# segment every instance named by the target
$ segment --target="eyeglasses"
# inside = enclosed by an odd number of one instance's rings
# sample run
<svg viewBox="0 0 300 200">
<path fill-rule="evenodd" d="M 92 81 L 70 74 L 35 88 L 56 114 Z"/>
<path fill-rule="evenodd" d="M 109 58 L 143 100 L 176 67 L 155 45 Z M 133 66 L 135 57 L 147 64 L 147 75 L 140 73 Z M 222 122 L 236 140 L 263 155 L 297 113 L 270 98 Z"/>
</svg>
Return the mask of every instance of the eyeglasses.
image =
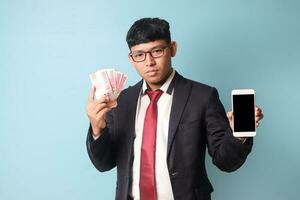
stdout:
<svg viewBox="0 0 300 200">
<path fill-rule="evenodd" d="M 164 46 L 154 47 L 154 48 L 150 50 L 145 52 L 146 51 L 134 51 L 129 53 L 129 55 L 135 63 L 136 62 L 141 62 L 145 61 L 148 52 L 153 58 L 158 58 L 164 56 L 165 54 L 165 49 L 166 49 L 170 46 L 168 45 Z"/>
</svg>

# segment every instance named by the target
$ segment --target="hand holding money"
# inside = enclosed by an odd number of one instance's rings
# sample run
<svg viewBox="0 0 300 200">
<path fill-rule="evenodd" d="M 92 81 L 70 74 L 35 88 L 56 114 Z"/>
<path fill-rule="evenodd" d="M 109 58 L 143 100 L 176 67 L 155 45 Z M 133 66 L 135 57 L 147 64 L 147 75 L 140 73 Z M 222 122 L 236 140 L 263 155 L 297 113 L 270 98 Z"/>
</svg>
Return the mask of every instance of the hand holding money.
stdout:
<svg viewBox="0 0 300 200">
<path fill-rule="evenodd" d="M 90 78 L 93 86 L 90 92 L 88 103 L 86 107 L 86 111 L 92 126 L 93 132 L 94 137 L 97 137 L 101 135 L 101 130 L 106 127 L 105 118 L 105 114 L 112 108 L 117 106 L 117 99 L 124 86 L 127 79 L 126 75 L 120 72 L 113 69 L 104 69 L 96 71 L 95 73 L 90 74 Z"/>
<path fill-rule="evenodd" d="M 105 96 L 104 96 L 99 99 L 95 101 L 94 100 L 94 99 L 96 88 L 93 86 L 90 92 L 86 109 L 87 114 L 90 121 L 93 132 L 93 136 L 96 137 L 100 136 L 101 132 L 101 130 L 105 128 L 106 127 L 105 118 L 105 114 L 111 109 L 107 107 L 108 98 Z"/>
</svg>

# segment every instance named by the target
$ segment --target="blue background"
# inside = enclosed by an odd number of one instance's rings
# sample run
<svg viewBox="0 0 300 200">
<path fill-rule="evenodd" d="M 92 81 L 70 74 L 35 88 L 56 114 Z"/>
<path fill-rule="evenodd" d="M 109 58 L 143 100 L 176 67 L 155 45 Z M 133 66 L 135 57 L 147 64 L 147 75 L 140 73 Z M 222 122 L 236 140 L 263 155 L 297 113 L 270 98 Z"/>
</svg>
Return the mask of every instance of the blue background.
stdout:
<svg viewBox="0 0 300 200">
<path fill-rule="evenodd" d="M 114 0 L 108 1 L 46 0 L 0 0 L 0 7 L 0 200 L 37 200 L 70 199 L 74 200 L 93 199 L 113 199 L 116 179 L 116 170 L 101 174 L 93 167 L 87 155 L 85 141 L 88 125 L 85 109 L 89 90 L 91 85 L 88 74 L 102 67 L 111 66 L 129 75 L 128 85 L 132 85 L 140 79 L 134 69 L 127 60 L 128 49 L 125 40 L 126 33 L 133 22 L 142 17 L 157 16 L 167 19 L 171 26 L 172 38 L 178 42 L 178 52 L 173 61 L 176 70 L 186 77 L 217 87 L 226 110 L 230 110 L 230 91 L 235 88 L 256 88 L 257 102 L 263 109 L 265 117 L 257 133 L 253 150 L 245 164 L 237 171 L 229 174 L 219 171 L 211 162 L 211 158 L 207 157 L 208 174 L 216 191 L 211 196 L 216 200 L 298 199 L 300 184 L 299 135 L 300 69 L 300 3 L 296 0 L 260 0 L 244 1 L 240 0 L 150 1 L 130 1 Z"/>
</svg>

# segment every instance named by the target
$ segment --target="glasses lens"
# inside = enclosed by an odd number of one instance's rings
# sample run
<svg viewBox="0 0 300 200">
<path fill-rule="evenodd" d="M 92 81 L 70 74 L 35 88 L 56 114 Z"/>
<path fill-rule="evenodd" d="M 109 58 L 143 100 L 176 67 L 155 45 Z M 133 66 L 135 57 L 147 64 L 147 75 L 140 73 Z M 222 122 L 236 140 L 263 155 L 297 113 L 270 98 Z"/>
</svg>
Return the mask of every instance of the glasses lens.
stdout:
<svg viewBox="0 0 300 200">
<path fill-rule="evenodd" d="M 132 53 L 132 59 L 137 62 L 143 61 L 145 58 L 145 53 L 143 52 L 135 52 L 137 53 Z"/>
<path fill-rule="evenodd" d="M 155 48 L 157 49 L 153 49 L 151 52 L 151 55 L 155 58 L 162 56 L 164 53 L 164 49 L 162 48 Z"/>
</svg>

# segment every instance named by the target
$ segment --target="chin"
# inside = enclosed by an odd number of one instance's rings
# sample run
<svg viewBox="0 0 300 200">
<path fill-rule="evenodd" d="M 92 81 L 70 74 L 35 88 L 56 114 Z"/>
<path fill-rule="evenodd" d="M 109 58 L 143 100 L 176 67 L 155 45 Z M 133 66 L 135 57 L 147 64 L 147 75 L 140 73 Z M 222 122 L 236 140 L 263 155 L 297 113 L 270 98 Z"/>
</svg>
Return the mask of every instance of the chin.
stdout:
<svg viewBox="0 0 300 200">
<path fill-rule="evenodd" d="M 148 83 L 152 85 L 157 85 L 155 86 L 161 87 L 162 86 L 164 82 L 161 80 L 146 80 L 147 82 Z"/>
<path fill-rule="evenodd" d="M 161 77 L 157 76 L 153 77 L 147 77 L 147 79 L 145 79 L 146 81 L 152 84 L 159 84 L 161 81 L 162 83 L 162 81 Z"/>
</svg>

